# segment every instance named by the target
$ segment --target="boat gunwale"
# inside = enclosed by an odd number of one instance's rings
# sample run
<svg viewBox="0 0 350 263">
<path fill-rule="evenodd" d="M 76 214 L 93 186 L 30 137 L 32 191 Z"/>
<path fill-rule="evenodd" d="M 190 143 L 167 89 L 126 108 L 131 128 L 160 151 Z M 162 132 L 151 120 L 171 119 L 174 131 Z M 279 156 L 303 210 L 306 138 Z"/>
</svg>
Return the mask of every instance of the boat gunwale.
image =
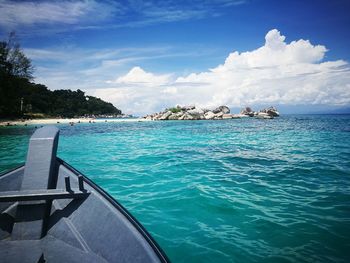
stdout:
<svg viewBox="0 0 350 263">
<path fill-rule="evenodd" d="M 81 175 L 86 183 L 95 190 L 106 199 L 109 203 L 126 217 L 126 218 L 136 229 L 143 237 L 151 247 L 158 257 L 159 261 L 163 263 L 170 263 L 170 261 L 163 250 L 149 233 L 137 219 L 123 206 L 108 193 L 96 184 L 93 181 L 63 160 L 58 157 L 55 158 L 61 166 L 62 165 L 70 171 L 77 176 Z M 25 167 L 24 162 L 22 164 L 16 167 L 9 170 L 4 171 L 0 173 L 0 177 L 6 176 L 8 174 L 14 171 Z"/>
<path fill-rule="evenodd" d="M 151 247 L 158 257 L 162 263 L 170 263 L 170 261 L 163 250 L 149 233 L 137 219 L 122 205 L 116 200 L 108 193 L 96 184 L 93 181 L 63 160 L 56 156 L 58 162 L 68 169 L 77 176 L 81 175 L 86 183 L 87 183 L 95 190 L 104 197 L 107 201 L 127 218 L 127 219 L 136 229 L 144 238 Z"/>
<path fill-rule="evenodd" d="M 21 164 L 13 168 L 8 169 L 10 170 L 5 170 L 0 172 L 0 177 L 6 176 L 8 174 L 24 167 L 25 165 L 25 163 L 21 163 Z"/>
</svg>

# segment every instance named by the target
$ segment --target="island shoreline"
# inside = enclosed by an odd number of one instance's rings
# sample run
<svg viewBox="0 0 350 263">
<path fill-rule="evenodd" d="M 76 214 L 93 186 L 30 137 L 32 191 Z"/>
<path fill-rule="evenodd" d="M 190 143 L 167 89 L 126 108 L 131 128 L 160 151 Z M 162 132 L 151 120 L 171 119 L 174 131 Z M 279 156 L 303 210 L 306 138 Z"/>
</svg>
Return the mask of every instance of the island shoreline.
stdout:
<svg viewBox="0 0 350 263">
<path fill-rule="evenodd" d="M 82 123 L 94 123 L 115 122 L 145 122 L 149 121 L 149 120 L 138 118 L 122 118 L 118 119 L 108 118 L 97 118 L 99 119 L 93 118 L 47 118 L 43 119 L 35 119 L 25 120 L 21 119 L 9 120 L 0 120 L 0 126 L 18 126 L 37 125 L 41 125 L 62 124 L 67 124 L 72 125 Z"/>
</svg>

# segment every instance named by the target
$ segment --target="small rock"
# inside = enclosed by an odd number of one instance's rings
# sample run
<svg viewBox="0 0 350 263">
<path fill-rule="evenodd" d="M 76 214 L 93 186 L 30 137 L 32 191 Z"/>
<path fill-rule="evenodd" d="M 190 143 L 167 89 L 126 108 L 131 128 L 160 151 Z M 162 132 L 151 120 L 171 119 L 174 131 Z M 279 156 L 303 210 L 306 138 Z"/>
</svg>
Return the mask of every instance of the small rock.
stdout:
<svg viewBox="0 0 350 263">
<path fill-rule="evenodd" d="M 231 114 L 223 114 L 222 118 L 225 119 L 232 119 L 233 115 Z"/>
<path fill-rule="evenodd" d="M 268 119 L 273 119 L 274 117 L 265 112 L 259 112 L 257 116 L 257 118 Z"/>
</svg>

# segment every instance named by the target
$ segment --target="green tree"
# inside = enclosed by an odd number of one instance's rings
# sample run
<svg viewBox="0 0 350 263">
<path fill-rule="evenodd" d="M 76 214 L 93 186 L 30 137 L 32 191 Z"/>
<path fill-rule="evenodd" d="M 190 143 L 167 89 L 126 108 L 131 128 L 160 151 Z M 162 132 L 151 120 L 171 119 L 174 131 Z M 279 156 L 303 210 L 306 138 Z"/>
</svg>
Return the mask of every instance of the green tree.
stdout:
<svg viewBox="0 0 350 263">
<path fill-rule="evenodd" d="M 77 91 L 65 90 L 60 90 L 50 91 L 46 86 L 30 82 L 33 78 L 33 67 L 29 58 L 27 58 L 20 48 L 14 33 L 11 33 L 7 41 L 0 41 L 0 118 L 17 117 L 23 116 L 24 112 L 28 116 L 34 116 L 34 114 L 44 116 L 53 116 L 70 117 L 87 115 L 116 114 L 121 114 L 121 111 L 113 106 L 113 105 L 93 96 L 86 96 L 84 92 L 78 89 Z"/>
<path fill-rule="evenodd" d="M 14 32 L 11 32 L 7 40 L 5 41 L 0 41 L 0 117 L 15 117 L 21 115 L 21 104 L 24 87 L 29 84 L 29 82 L 33 77 L 33 71 L 34 69 L 29 58 L 27 58 L 21 49 Z"/>
<path fill-rule="evenodd" d="M 34 66 L 33 67 L 30 59 L 25 56 L 21 49 L 18 41 L 14 32 L 10 32 L 9 36 L 7 41 L 0 41 L 0 67 L 1 73 L 21 78 L 24 78 L 29 80 L 33 79 Z"/>
</svg>

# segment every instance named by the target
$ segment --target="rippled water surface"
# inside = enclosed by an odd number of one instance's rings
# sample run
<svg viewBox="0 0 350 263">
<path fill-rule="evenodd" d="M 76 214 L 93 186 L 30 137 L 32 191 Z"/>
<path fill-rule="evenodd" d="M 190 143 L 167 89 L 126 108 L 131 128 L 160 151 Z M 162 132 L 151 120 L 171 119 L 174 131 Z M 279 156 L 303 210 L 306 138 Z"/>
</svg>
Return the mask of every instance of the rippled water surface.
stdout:
<svg viewBox="0 0 350 263">
<path fill-rule="evenodd" d="M 270 120 L 247 119 L 220 121 L 189 121 L 79 124 L 74 126 L 60 125 L 61 132 L 58 155 L 93 180 L 123 204 L 152 234 L 173 262 L 349 262 L 350 248 L 350 116 L 307 116 L 299 115 Z M 35 127 L 0 127 L 0 170 L 6 170 L 24 162 L 29 138 Z"/>
</svg>

